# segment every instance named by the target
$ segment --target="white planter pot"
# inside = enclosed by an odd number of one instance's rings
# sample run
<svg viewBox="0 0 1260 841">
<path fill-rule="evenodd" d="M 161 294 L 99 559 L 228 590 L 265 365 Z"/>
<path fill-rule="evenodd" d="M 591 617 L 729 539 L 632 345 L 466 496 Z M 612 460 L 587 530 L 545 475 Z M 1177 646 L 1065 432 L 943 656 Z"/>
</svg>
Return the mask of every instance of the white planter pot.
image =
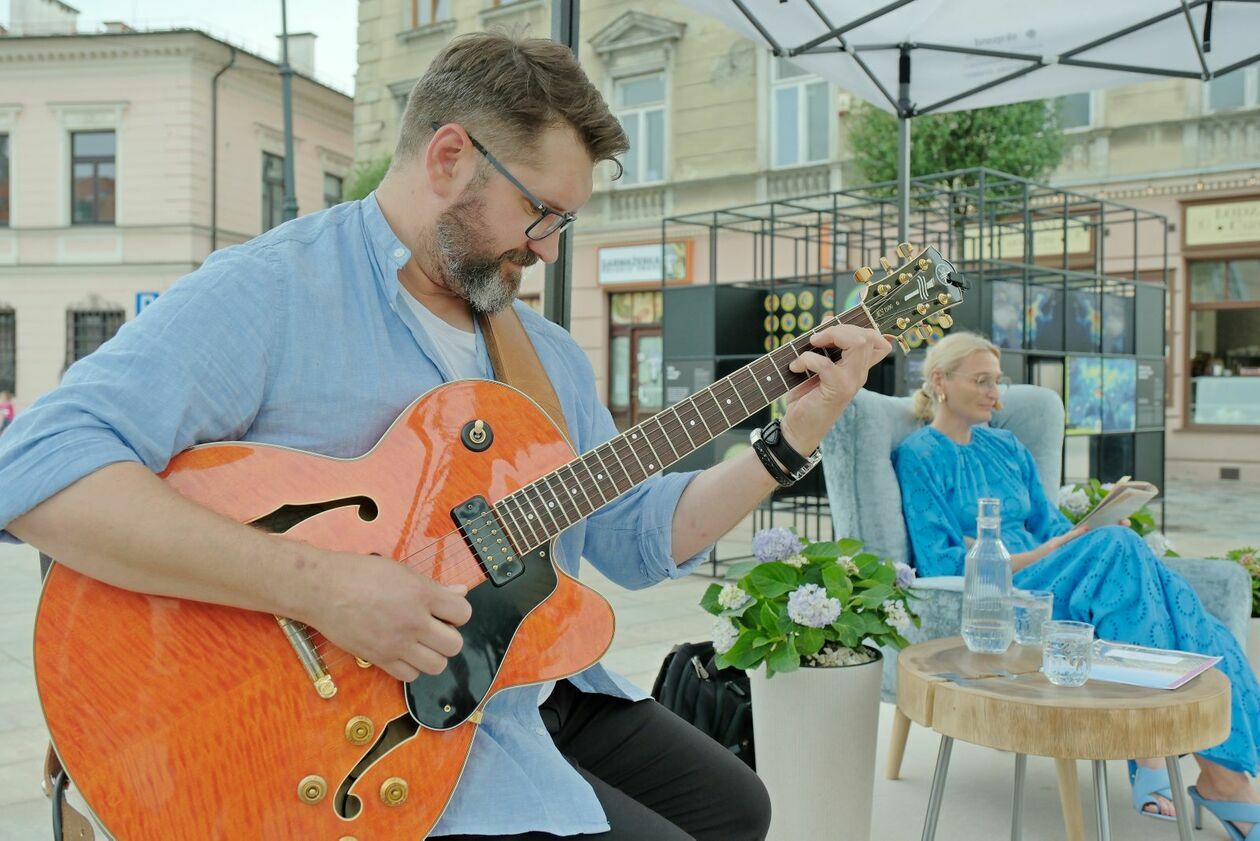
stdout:
<svg viewBox="0 0 1260 841">
<path fill-rule="evenodd" d="M 757 771 L 770 793 L 772 818 L 768 841 L 869 841 L 882 664 L 881 658 L 853 667 L 803 668 L 766 679 L 764 667 L 750 672 Z"/>
<path fill-rule="evenodd" d="M 1248 660 L 1254 673 L 1260 676 L 1260 618 L 1253 617 L 1248 620 L 1248 635 L 1246 651 Z"/>
</svg>

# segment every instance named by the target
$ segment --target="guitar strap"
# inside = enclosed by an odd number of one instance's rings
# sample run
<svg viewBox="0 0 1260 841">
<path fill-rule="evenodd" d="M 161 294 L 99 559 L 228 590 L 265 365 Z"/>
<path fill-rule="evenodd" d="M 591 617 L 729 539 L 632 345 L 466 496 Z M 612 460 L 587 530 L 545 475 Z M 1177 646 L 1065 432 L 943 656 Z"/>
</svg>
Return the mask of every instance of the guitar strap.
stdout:
<svg viewBox="0 0 1260 841">
<path fill-rule="evenodd" d="M 478 314 L 478 318 L 497 379 L 523 392 L 540 406 L 566 437 L 571 440 L 558 396 L 518 315 L 511 306 L 493 315 Z M 54 801 L 54 835 L 60 841 L 94 841 L 94 832 L 90 821 L 66 801 L 64 793 L 69 781 L 50 742 L 45 761 L 43 787 L 45 794 Z"/>
<path fill-rule="evenodd" d="M 478 318 L 497 379 L 519 390 L 539 404 L 568 440 L 572 443 L 558 396 L 515 309 L 510 306 L 492 315 L 478 314 Z"/>
</svg>

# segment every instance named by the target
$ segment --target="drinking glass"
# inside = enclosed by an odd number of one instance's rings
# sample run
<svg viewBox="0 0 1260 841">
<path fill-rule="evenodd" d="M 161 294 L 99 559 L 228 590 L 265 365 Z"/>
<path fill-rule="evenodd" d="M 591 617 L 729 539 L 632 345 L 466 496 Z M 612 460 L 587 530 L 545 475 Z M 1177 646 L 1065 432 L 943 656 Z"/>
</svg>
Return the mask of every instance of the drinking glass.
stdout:
<svg viewBox="0 0 1260 841">
<path fill-rule="evenodd" d="M 1013 594 L 1013 615 L 1015 641 L 1022 645 L 1036 645 L 1042 642 L 1042 624 L 1051 619 L 1053 607 L 1053 593 L 1049 591 L 1035 590 L 1016 590 Z"/>
<path fill-rule="evenodd" d="M 1094 634 L 1094 626 L 1088 623 L 1071 621 L 1052 621 L 1042 623 L 1043 672 L 1051 683 L 1069 688 L 1084 685 L 1089 675 Z"/>
</svg>

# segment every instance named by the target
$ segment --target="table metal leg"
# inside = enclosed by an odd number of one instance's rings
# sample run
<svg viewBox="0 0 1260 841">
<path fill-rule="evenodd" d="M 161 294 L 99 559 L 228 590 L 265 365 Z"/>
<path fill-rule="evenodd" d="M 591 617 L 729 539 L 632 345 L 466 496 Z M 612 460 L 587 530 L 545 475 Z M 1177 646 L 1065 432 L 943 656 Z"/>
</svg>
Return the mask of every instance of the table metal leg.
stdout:
<svg viewBox="0 0 1260 841">
<path fill-rule="evenodd" d="M 924 826 L 922 837 L 922 841 L 934 841 L 936 829 L 954 738 L 948 736 L 942 736 Z"/>
<path fill-rule="evenodd" d="M 1106 769 L 1106 762 L 1102 760 L 1096 760 L 1092 761 L 1095 792 L 1095 799 L 1097 816 L 1099 841 L 1110 841 L 1111 836 L 1109 823 L 1108 796 Z"/>
<path fill-rule="evenodd" d="M 1022 841 L 1022 827 L 1023 797 L 1026 773 L 1027 755 L 1017 753 L 1015 757 L 1015 779 L 1011 834 L 1011 841 Z"/>
<path fill-rule="evenodd" d="M 1176 818 L 1180 841 L 1191 841 L 1193 836 L 1189 799 L 1182 781 L 1179 763 L 1177 756 L 1169 756 L 1166 760 L 1173 803 L 1176 811 Z"/>
</svg>

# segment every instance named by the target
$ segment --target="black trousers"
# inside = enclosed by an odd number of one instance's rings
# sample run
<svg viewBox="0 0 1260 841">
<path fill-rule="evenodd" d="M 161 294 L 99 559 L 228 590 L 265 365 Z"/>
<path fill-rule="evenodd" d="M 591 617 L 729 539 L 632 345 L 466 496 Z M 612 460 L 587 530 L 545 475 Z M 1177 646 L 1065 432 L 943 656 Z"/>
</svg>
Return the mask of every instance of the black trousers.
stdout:
<svg viewBox="0 0 1260 841">
<path fill-rule="evenodd" d="M 762 781 L 745 764 L 706 735 L 654 701 L 632 702 L 603 695 L 582 693 L 567 681 L 561 681 L 539 711 L 558 749 L 590 783 L 609 820 L 611 831 L 579 836 L 604 841 L 763 841 L 770 823 L 770 802 Z M 509 836 L 494 836 L 505 841 L 547 841 L 559 837 L 542 831 Z M 442 837 L 444 841 L 485 841 L 489 836 L 459 835 Z"/>
</svg>

